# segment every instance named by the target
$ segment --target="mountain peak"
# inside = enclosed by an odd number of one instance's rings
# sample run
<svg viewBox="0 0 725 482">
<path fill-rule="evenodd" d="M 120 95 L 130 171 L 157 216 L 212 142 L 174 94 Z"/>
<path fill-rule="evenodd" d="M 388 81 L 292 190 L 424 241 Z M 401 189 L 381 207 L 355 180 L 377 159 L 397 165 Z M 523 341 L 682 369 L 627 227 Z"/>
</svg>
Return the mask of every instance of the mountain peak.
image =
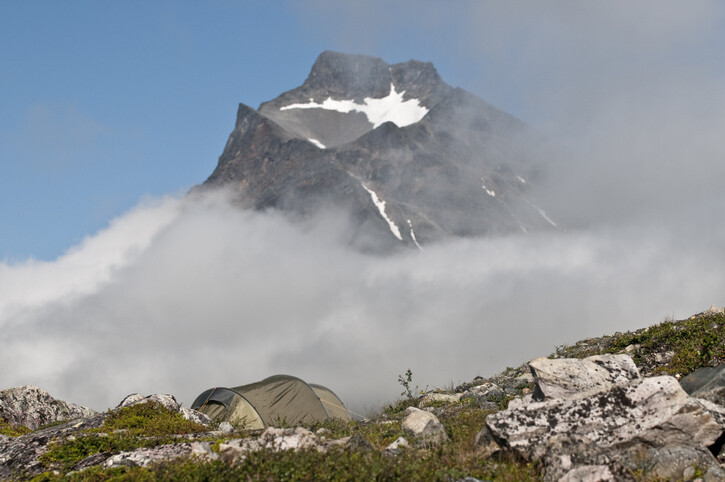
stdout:
<svg viewBox="0 0 725 482">
<path fill-rule="evenodd" d="M 304 83 L 255 109 L 241 108 L 236 127 L 207 185 L 232 184 L 239 195 L 239 204 L 257 209 L 272 208 L 305 215 L 329 205 L 349 211 L 353 225 L 352 244 L 363 245 L 406 246 L 419 248 L 430 242 L 450 237 L 500 234 L 557 228 L 555 224 L 528 193 L 539 168 L 522 141 L 530 133 L 525 124 L 470 93 L 447 85 L 431 63 L 412 60 L 391 65 L 377 57 L 326 51 L 319 55 Z"/>
<path fill-rule="evenodd" d="M 384 61 L 377 57 L 355 54 L 348 54 L 331 51 L 326 51 L 319 55 L 312 68 L 308 77 L 303 86 L 312 89 L 324 88 L 327 92 L 346 95 L 355 100 L 361 100 L 365 97 L 381 97 L 387 94 L 392 80 L 390 66 Z"/>
</svg>

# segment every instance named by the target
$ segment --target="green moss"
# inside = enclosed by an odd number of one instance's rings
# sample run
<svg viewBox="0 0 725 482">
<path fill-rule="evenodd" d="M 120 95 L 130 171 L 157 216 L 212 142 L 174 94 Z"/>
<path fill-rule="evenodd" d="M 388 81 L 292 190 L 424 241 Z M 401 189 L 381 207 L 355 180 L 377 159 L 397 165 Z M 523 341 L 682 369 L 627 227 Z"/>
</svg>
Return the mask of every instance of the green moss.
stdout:
<svg viewBox="0 0 725 482">
<path fill-rule="evenodd" d="M 12 425 L 5 420 L 4 418 L 0 417 L 0 434 L 12 437 L 18 437 L 32 431 L 29 428 L 21 425 Z"/>
<path fill-rule="evenodd" d="M 684 375 L 704 366 L 712 366 L 725 362 L 725 314 L 720 314 L 703 316 L 679 321 L 668 321 L 631 333 L 619 334 L 612 338 L 609 352 L 618 352 L 630 345 L 639 345 L 640 349 L 633 354 L 633 358 L 638 365 L 645 361 L 645 357 L 653 353 L 674 352 L 672 359 L 666 366 L 658 366 L 657 372 L 665 374 L 679 374 Z"/>
<path fill-rule="evenodd" d="M 174 436 L 208 431 L 207 427 L 184 419 L 182 415 L 167 409 L 157 402 L 150 401 L 121 409 L 110 413 L 102 426 L 96 429 L 87 430 L 74 437 L 49 444 L 49 450 L 41 456 L 40 461 L 48 467 L 66 472 L 72 469 L 78 462 L 91 455 L 102 453 L 129 451 L 139 448 L 156 446 L 180 441 Z"/>
<path fill-rule="evenodd" d="M 185 419 L 181 414 L 167 409 L 158 402 L 150 401 L 122 408 L 111 413 L 100 428 L 92 430 L 96 432 L 103 432 L 108 433 L 119 430 L 124 430 L 133 435 L 151 437 L 156 437 L 175 434 L 189 434 L 209 431 L 207 427 Z"/>
</svg>

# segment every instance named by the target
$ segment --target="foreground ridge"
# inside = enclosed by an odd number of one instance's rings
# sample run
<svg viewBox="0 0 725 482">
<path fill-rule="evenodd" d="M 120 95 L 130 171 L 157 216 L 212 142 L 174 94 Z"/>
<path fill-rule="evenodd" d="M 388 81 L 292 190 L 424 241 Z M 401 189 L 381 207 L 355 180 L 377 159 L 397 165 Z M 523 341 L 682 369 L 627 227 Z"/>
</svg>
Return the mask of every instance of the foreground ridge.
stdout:
<svg viewBox="0 0 725 482">
<path fill-rule="evenodd" d="M 216 423 L 202 414 L 181 406 L 171 395 L 129 395 L 116 408 L 99 414 L 73 413 L 73 421 L 56 421 L 32 431 L 17 420 L 8 423 L 4 410 L 11 390 L 0 391 L 0 479 L 95 479 L 199 479 L 304 480 L 315 479 L 550 480 L 724 480 L 725 453 L 725 312 L 715 307 L 685 320 L 664 322 L 644 329 L 584 340 L 488 378 L 480 377 L 453 388 L 417 394 L 407 388 L 408 397 L 389 406 L 373 420 L 340 421 L 332 420 L 296 427 L 270 427 L 263 430 L 246 430 L 243 424 Z M 42 409 L 29 410 L 37 419 Z"/>
</svg>

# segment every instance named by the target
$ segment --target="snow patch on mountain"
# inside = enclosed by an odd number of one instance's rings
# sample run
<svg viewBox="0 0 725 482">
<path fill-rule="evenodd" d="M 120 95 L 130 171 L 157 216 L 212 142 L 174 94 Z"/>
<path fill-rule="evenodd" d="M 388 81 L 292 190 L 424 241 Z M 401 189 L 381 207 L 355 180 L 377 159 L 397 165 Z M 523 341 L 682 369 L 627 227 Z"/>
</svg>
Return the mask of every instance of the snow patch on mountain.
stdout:
<svg viewBox="0 0 725 482">
<path fill-rule="evenodd" d="M 541 216 L 543 218 L 554 227 L 558 227 L 556 223 L 552 220 L 551 220 L 547 214 L 543 209 L 536 207 L 535 207 Z"/>
<path fill-rule="evenodd" d="M 418 247 L 418 249 L 422 251 L 423 249 L 416 239 L 412 223 L 410 219 L 408 219 L 407 222 L 410 230 L 410 234 L 411 238 L 416 246 Z"/>
<path fill-rule="evenodd" d="M 428 113 L 428 109 L 420 104 L 418 99 L 403 100 L 404 91 L 398 93 L 391 82 L 391 89 L 388 96 L 381 98 L 365 98 L 363 105 L 351 100 L 336 100 L 329 97 L 321 103 L 317 103 L 311 97 L 309 102 L 304 104 L 298 103 L 281 107 L 280 110 L 299 109 L 320 109 L 331 110 L 343 113 L 358 112 L 365 114 L 369 122 L 376 128 L 386 122 L 393 122 L 399 127 L 404 127 L 418 122 Z"/>
<path fill-rule="evenodd" d="M 377 194 L 366 186 L 361 182 L 362 187 L 369 193 L 371 197 L 373 202 L 381 215 L 388 224 L 391 232 L 398 239 L 402 242 L 402 237 L 400 231 L 398 227 L 386 214 L 385 209 L 386 202 L 380 199 Z"/>
<path fill-rule="evenodd" d="M 317 147 L 321 149 L 326 149 L 326 147 L 323 143 L 316 139 L 312 138 L 308 138 L 308 141 L 315 145 Z"/>
</svg>

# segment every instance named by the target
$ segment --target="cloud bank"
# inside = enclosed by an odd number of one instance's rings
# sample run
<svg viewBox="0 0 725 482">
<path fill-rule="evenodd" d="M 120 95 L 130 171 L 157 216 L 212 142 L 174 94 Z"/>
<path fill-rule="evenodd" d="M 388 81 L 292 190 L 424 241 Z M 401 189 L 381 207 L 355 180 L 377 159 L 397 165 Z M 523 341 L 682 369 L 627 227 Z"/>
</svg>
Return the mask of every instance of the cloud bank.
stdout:
<svg viewBox="0 0 725 482">
<path fill-rule="evenodd" d="M 0 315 L 1 387 L 35 383 L 66 399 L 104 410 L 131 392 L 171 392 L 188 404 L 205 388 L 248 383 L 276 373 L 287 373 L 331 386 L 353 410 L 362 411 L 398 397 L 397 376 L 410 367 L 420 388 L 462 382 L 553 351 L 555 346 L 587 336 L 644 326 L 669 316 L 685 316 L 706 307 L 722 295 L 724 256 L 712 240 L 687 240 L 647 230 L 552 233 L 533 236 L 455 241 L 389 257 L 368 256 L 349 249 L 340 242 L 349 228 L 343 214 L 327 214 L 304 224 L 293 224 L 278 214 L 241 211 L 230 205 L 222 192 L 203 198 L 165 199 L 142 204 L 53 263 L 1 265 L 0 282 L 5 294 Z"/>
</svg>

